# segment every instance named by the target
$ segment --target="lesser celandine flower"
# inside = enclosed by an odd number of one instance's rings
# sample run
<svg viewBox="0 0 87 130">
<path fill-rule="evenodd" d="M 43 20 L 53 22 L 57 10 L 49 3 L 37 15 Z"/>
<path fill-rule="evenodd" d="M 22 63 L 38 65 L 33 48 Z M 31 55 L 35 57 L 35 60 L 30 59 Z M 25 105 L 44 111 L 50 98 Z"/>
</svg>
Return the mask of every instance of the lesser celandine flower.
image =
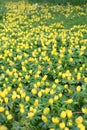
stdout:
<svg viewBox="0 0 87 130">
<path fill-rule="evenodd" d="M 62 15 L 69 20 L 70 17 L 75 18 L 78 16 L 82 15 L 86 16 L 86 4 L 82 6 L 84 7 L 68 5 L 70 6 L 58 6 L 51 5 L 53 6 L 47 4 L 38 6 L 38 4 L 32 5 L 27 3 L 21 2 L 13 2 L 5 4 L 6 11 L 6 15 L 2 15 L 2 21 L 4 21 L 0 23 L 0 81 L 0 114 L 4 119 L 4 124 L 8 124 L 9 128 L 9 120 L 11 125 L 11 126 L 15 126 L 14 122 L 20 122 L 20 126 L 22 126 L 21 123 L 24 120 L 29 123 L 32 121 L 34 125 L 39 123 L 43 126 L 39 128 L 42 130 L 42 127 L 47 127 L 44 129 L 54 130 L 58 129 L 61 130 L 67 130 L 75 128 L 81 130 L 86 130 L 86 116 L 87 112 L 86 103 L 86 96 L 83 100 L 83 104 L 81 104 L 79 99 L 75 97 L 82 95 L 86 95 L 85 87 L 87 83 L 86 71 L 87 71 L 86 55 L 87 43 L 86 36 L 87 30 L 86 32 L 87 26 L 85 25 L 76 25 L 69 28 L 65 29 L 65 22 L 55 22 L 57 12 Z M 0 126 L 0 130 L 8 130 L 4 127 Z M 76 103 L 83 107 L 82 108 L 76 107 Z M 19 112 L 17 116 L 17 121 L 15 115 Z M 80 116 L 80 110 L 82 113 Z M 26 5 L 26 10 L 24 9 Z M 39 26 L 36 24 L 39 23 Z M 49 20 L 51 21 L 49 24 Z M 54 13 L 55 15 L 51 14 Z"/>
<path fill-rule="evenodd" d="M 50 128 L 49 130 L 56 130 L 54 128 Z"/>
<path fill-rule="evenodd" d="M 81 78 L 81 73 L 78 73 L 77 76 L 77 80 L 80 80 Z"/>
<path fill-rule="evenodd" d="M 68 118 L 71 118 L 73 114 L 71 110 L 66 110 L 66 114 Z"/>
<path fill-rule="evenodd" d="M 87 83 L 87 77 L 84 78 L 85 83 Z"/>
<path fill-rule="evenodd" d="M 1 106 L 0 108 L 0 112 L 4 112 L 5 108 Z"/>
<path fill-rule="evenodd" d="M 32 119 L 34 115 L 34 113 L 33 112 L 29 112 L 28 114 L 28 118 Z"/>
<path fill-rule="evenodd" d="M 11 114 L 7 115 L 7 120 L 11 120 L 13 118 Z"/>
<path fill-rule="evenodd" d="M 71 95 L 73 92 L 71 89 L 68 89 L 68 93 Z"/>
<path fill-rule="evenodd" d="M 37 98 L 34 103 L 34 106 L 38 106 L 39 101 L 38 100 Z"/>
<path fill-rule="evenodd" d="M 59 122 L 59 118 L 57 117 L 52 117 L 52 121 L 54 124 L 58 124 Z"/>
<path fill-rule="evenodd" d="M 26 96 L 25 99 L 26 102 L 29 102 L 30 98 L 29 96 Z"/>
<path fill-rule="evenodd" d="M 72 120 L 70 120 L 67 122 L 67 126 L 72 126 L 73 124 L 72 125 Z"/>
<path fill-rule="evenodd" d="M 20 113 L 24 113 L 25 112 L 24 108 L 20 108 Z"/>
<path fill-rule="evenodd" d="M 53 104 L 53 99 L 51 97 L 48 102 L 49 104 Z"/>
<path fill-rule="evenodd" d="M 54 89 L 51 89 L 50 92 L 51 96 L 52 95 L 55 93 Z"/>
<path fill-rule="evenodd" d="M 69 100 L 65 101 L 67 104 L 71 104 L 73 101 L 73 99 L 67 99 Z"/>
<path fill-rule="evenodd" d="M 33 88 L 31 91 L 34 96 L 37 92 L 37 90 Z"/>
<path fill-rule="evenodd" d="M 70 58 L 69 61 L 72 62 L 73 62 L 73 58 Z"/>
<path fill-rule="evenodd" d="M 83 122 L 83 118 L 84 117 L 80 116 L 76 118 L 75 122 L 78 124 L 82 123 Z"/>
<path fill-rule="evenodd" d="M 9 115 L 9 111 L 7 109 L 5 112 L 6 115 Z"/>
<path fill-rule="evenodd" d="M 59 124 L 59 128 L 62 129 L 66 128 L 65 127 L 65 123 L 64 122 L 60 122 Z"/>
<path fill-rule="evenodd" d="M 61 118 L 66 118 L 66 111 L 62 111 L 60 115 Z"/>
<path fill-rule="evenodd" d="M 81 86 L 77 86 L 76 89 L 77 92 L 80 92 L 81 90 Z"/>
<path fill-rule="evenodd" d="M 8 128 L 4 125 L 0 125 L 0 130 L 8 130 Z"/>
<path fill-rule="evenodd" d="M 56 84 L 60 82 L 59 81 L 58 79 L 55 79 L 55 82 Z"/>
<path fill-rule="evenodd" d="M 45 91 L 46 95 L 47 94 L 50 92 L 50 88 L 46 88 Z"/>
<path fill-rule="evenodd" d="M 67 83 L 66 85 L 65 83 L 64 88 L 67 89 L 68 87 Z"/>
<path fill-rule="evenodd" d="M 5 99 L 4 97 L 5 103 L 8 103 L 8 98 L 6 97 Z"/>
<path fill-rule="evenodd" d="M 47 122 L 48 120 L 46 116 L 42 115 L 42 120 L 43 122 Z"/>
<path fill-rule="evenodd" d="M 59 99 L 58 95 L 55 95 L 54 97 L 54 101 L 57 101 Z"/>
<path fill-rule="evenodd" d="M 82 124 L 78 124 L 77 126 L 79 129 L 80 130 L 86 130 L 85 126 Z"/>
<path fill-rule="evenodd" d="M 47 107 L 46 107 L 43 112 L 44 114 L 45 115 L 49 113 L 50 111 L 51 110 Z"/>
<path fill-rule="evenodd" d="M 82 107 L 82 109 L 81 109 L 84 114 L 87 114 L 87 108 L 86 107 Z"/>
<path fill-rule="evenodd" d="M 56 84 L 53 84 L 52 87 L 53 89 L 56 88 Z"/>
<path fill-rule="evenodd" d="M 42 92 L 40 90 L 38 93 L 38 97 L 41 97 L 42 96 Z"/>
<path fill-rule="evenodd" d="M 60 99 L 62 97 L 62 93 L 60 93 L 58 95 Z"/>
<path fill-rule="evenodd" d="M 69 130 L 69 128 L 67 127 L 65 127 L 64 130 Z"/>
</svg>

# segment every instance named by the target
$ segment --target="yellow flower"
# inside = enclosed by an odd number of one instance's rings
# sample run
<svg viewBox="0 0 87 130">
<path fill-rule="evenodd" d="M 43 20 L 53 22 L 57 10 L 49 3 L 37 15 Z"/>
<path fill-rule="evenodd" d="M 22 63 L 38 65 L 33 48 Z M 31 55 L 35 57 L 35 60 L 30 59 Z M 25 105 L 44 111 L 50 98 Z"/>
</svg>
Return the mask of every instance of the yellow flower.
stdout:
<svg viewBox="0 0 87 130">
<path fill-rule="evenodd" d="M 80 123 L 76 126 L 80 129 L 78 130 L 86 130 L 84 125 Z"/>
<path fill-rule="evenodd" d="M 69 130 L 69 128 L 67 127 L 65 127 L 64 130 Z"/>
<path fill-rule="evenodd" d="M 30 98 L 29 96 L 26 96 L 25 99 L 26 102 L 29 102 Z"/>
<path fill-rule="evenodd" d="M 58 76 L 62 76 L 62 72 L 60 72 L 59 71 Z"/>
<path fill-rule="evenodd" d="M 64 129 L 65 128 L 65 124 L 66 123 L 62 122 L 59 124 L 60 129 Z"/>
<path fill-rule="evenodd" d="M 66 74 L 64 72 L 62 75 L 62 78 L 65 78 L 66 76 Z"/>
<path fill-rule="evenodd" d="M 28 114 L 28 118 L 33 119 L 31 118 L 35 115 L 34 114 L 33 112 L 29 112 Z"/>
<path fill-rule="evenodd" d="M 26 112 L 24 110 L 24 108 L 20 108 L 20 112 L 22 113 Z"/>
<path fill-rule="evenodd" d="M 69 61 L 72 62 L 73 62 L 73 58 L 70 58 Z"/>
<path fill-rule="evenodd" d="M 82 69 L 84 68 L 80 67 L 80 71 L 84 70 Z"/>
<path fill-rule="evenodd" d="M 35 114 L 36 114 L 37 110 L 38 109 L 33 108 L 32 112 Z"/>
<path fill-rule="evenodd" d="M 51 96 L 52 95 L 55 93 L 54 89 L 51 89 L 50 92 Z"/>
<path fill-rule="evenodd" d="M 16 80 L 14 77 L 12 80 L 13 84 Z"/>
<path fill-rule="evenodd" d="M 57 61 L 59 62 L 57 63 L 62 64 L 62 61 L 60 60 Z"/>
<path fill-rule="evenodd" d="M 66 118 L 66 111 L 62 111 L 60 115 L 61 118 Z"/>
<path fill-rule="evenodd" d="M 7 120 L 11 120 L 13 118 L 11 114 L 7 115 Z"/>
<path fill-rule="evenodd" d="M 67 83 L 66 85 L 65 83 L 64 88 L 67 89 L 68 87 Z"/>
<path fill-rule="evenodd" d="M 81 91 L 81 86 L 77 86 L 76 91 L 79 92 Z"/>
<path fill-rule="evenodd" d="M 57 96 L 59 95 L 55 95 L 54 97 L 54 101 L 57 101 L 59 97 Z"/>
<path fill-rule="evenodd" d="M 2 125 L 0 125 L 0 130 L 8 130 L 6 126 Z"/>
<path fill-rule="evenodd" d="M 26 72 L 27 71 L 26 67 L 22 66 L 22 71 Z"/>
<path fill-rule="evenodd" d="M 72 126 L 72 120 L 69 120 L 67 123 L 68 126 Z"/>
<path fill-rule="evenodd" d="M 38 106 L 38 99 L 36 99 L 34 103 L 34 106 Z"/>
<path fill-rule="evenodd" d="M 77 80 L 80 80 L 81 78 L 81 73 L 78 73 L 77 76 Z"/>
<path fill-rule="evenodd" d="M 48 104 L 53 104 L 53 99 L 51 97 L 48 102 L 50 103 Z"/>
<path fill-rule="evenodd" d="M 66 110 L 66 114 L 68 118 L 71 118 L 73 114 L 71 110 Z"/>
<path fill-rule="evenodd" d="M 60 53 L 60 57 L 63 58 L 64 56 L 64 54 L 62 53 Z"/>
<path fill-rule="evenodd" d="M 9 111 L 7 109 L 5 112 L 6 115 L 9 115 Z"/>
<path fill-rule="evenodd" d="M 40 87 L 41 83 L 39 82 L 37 82 L 37 87 Z"/>
<path fill-rule="evenodd" d="M 46 116 L 42 115 L 42 121 L 46 123 L 48 120 Z"/>
<path fill-rule="evenodd" d="M 33 88 L 31 91 L 34 96 L 37 92 L 37 90 Z"/>
<path fill-rule="evenodd" d="M 77 68 L 76 69 L 75 67 L 74 72 L 77 73 Z"/>
<path fill-rule="evenodd" d="M 44 114 L 45 115 L 49 113 L 50 109 L 47 107 L 46 107 L 43 112 Z"/>
<path fill-rule="evenodd" d="M 48 87 L 50 85 L 49 82 L 46 82 L 46 86 Z"/>
<path fill-rule="evenodd" d="M 42 77 L 42 81 L 45 81 L 47 79 L 47 75 L 44 75 L 43 79 Z"/>
<path fill-rule="evenodd" d="M 82 109 L 81 109 L 84 114 L 87 114 L 87 108 L 83 108 L 82 106 Z"/>
<path fill-rule="evenodd" d="M 50 92 L 50 88 L 46 88 L 45 91 L 46 95 L 47 94 Z"/>
<path fill-rule="evenodd" d="M 82 116 L 78 116 L 80 117 L 76 118 L 75 122 L 78 124 L 82 123 L 83 121 L 83 120 Z"/>
<path fill-rule="evenodd" d="M 74 92 L 70 89 L 69 88 L 68 92 L 70 95 Z"/>
<path fill-rule="evenodd" d="M 23 92 L 20 92 L 22 98 L 25 98 L 26 94 L 26 93 L 22 91 Z"/>
<path fill-rule="evenodd" d="M 9 87 L 7 89 L 9 93 L 12 88 L 10 87 Z"/>
<path fill-rule="evenodd" d="M 60 99 L 62 97 L 62 93 L 59 93 L 58 97 L 59 96 Z"/>
<path fill-rule="evenodd" d="M 5 103 L 8 103 L 8 98 L 6 97 L 5 99 L 4 97 Z"/>
<path fill-rule="evenodd" d="M 71 104 L 73 101 L 73 99 L 67 99 L 69 100 L 65 101 L 67 104 Z"/>
<path fill-rule="evenodd" d="M 57 79 L 55 79 L 55 83 L 59 83 L 59 80 Z"/>
<path fill-rule="evenodd" d="M 26 75 L 25 78 L 27 81 L 30 77 L 30 75 Z"/>
<path fill-rule="evenodd" d="M 42 69 L 41 65 L 38 65 L 38 70 L 41 70 Z"/>
<path fill-rule="evenodd" d="M 29 72 L 31 75 L 33 71 L 31 70 L 29 70 Z"/>
<path fill-rule="evenodd" d="M 24 104 L 21 103 L 19 104 L 20 108 L 24 108 Z"/>
<path fill-rule="evenodd" d="M 84 78 L 85 83 L 87 83 L 87 77 Z"/>
<path fill-rule="evenodd" d="M 38 93 L 38 97 L 41 97 L 42 96 L 42 92 L 40 90 Z"/>
<path fill-rule="evenodd" d="M 53 89 L 56 88 L 56 84 L 53 84 L 52 87 Z"/>
<path fill-rule="evenodd" d="M 4 107 L 1 106 L 0 108 L 0 112 L 3 112 L 5 110 Z"/>
<path fill-rule="evenodd" d="M 52 117 L 52 121 L 54 124 L 58 124 L 59 122 L 59 118 L 57 117 Z"/>
</svg>

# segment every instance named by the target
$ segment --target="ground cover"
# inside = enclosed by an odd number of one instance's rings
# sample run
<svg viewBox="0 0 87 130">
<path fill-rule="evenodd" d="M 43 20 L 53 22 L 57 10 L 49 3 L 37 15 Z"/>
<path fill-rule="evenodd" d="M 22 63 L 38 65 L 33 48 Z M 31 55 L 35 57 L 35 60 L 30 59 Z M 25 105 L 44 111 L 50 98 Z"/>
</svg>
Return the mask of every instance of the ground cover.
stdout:
<svg viewBox="0 0 87 130">
<path fill-rule="evenodd" d="M 6 2 L 6 1 L 0 3 L 0 130 L 37 130 L 87 130 L 87 4 L 77 5 L 73 5 L 69 4 L 65 5 L 57 5 L 50 3 L 33 3 L 26 1 L 10 1 Z"/>
</svg>

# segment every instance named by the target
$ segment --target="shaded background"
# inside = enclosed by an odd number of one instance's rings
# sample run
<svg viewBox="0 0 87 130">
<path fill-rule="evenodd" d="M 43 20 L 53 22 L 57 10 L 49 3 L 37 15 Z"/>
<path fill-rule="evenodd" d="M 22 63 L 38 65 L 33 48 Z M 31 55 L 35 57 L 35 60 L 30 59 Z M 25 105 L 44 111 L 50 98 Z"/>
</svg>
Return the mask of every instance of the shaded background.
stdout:
<svg viewBox="0 0 87 130">
<path fill-rule="evenodd" d="M 65 4 L 63 5 L 68 4 L 69 4 L 69 3 L 74 5 L 78 5 L 85 4 L 87 3 L 87 0 L 0 0 L 0 4 L 4 3 L 3 4 L 6 2 L 12 2 L 10 1 L 14 2 L 21 1 L 28 2 L 33 4 L 34 3 L 41 3 L 39 4 L 43 3 L 54 4 Z"/>
</svg>

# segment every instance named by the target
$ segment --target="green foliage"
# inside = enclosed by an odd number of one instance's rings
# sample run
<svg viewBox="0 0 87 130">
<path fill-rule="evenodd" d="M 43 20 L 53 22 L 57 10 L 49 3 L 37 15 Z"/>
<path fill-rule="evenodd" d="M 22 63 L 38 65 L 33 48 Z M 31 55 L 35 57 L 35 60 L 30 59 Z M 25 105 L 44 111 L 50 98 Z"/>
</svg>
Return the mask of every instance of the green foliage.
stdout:
<svg viewBox="0 0 87 130">
<path fill-rule="evenodd" d="M 1 13 L 0 28 L 0 130 L 7 130 L 7 128 L 13 130 L 62 130 L 62 129 L 66 130 L 70 129 L 75 130 L 82 130 L 87 129 L 87 66 L 87 10 L 87 3 L 80 6 L 74 5 L 55 5 L 44 2 L 42 4 L 36 1 L 32 4 L 26 0 L 27 1 L 4 1 L 0 6 Z M 63 1 L 63 3 L 65 4 L 66 1 Z M 2 4 L 5 2 L 5 5 Z"/>
<path fill-rule="evenodd" d="M 29 2 L 34 3 L 42 3 L 55 4 L 64 5 L 68 4 L 79 5 L 86 4 L 87 2 L 87 0 L 42 0 L 44 1 L 40 0 L 28 0 Z"/>
</svg>

